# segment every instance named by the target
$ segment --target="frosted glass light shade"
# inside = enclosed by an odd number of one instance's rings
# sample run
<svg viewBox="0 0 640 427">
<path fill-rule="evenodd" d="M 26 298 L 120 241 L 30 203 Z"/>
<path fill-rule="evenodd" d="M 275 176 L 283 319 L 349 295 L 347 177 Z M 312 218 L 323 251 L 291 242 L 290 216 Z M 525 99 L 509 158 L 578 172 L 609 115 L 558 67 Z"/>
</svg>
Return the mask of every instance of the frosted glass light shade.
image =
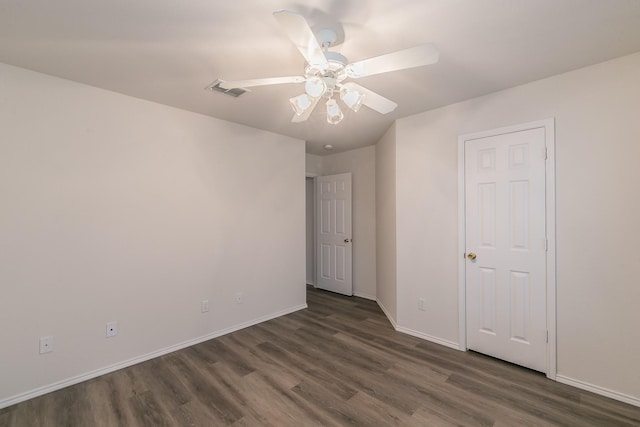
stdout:
<svg viewBox="0 0 640 427">
<path fill-rule="evenodd" d="M 364 98 L 364 94 L 361 93 L 355 90 L 349 89 L 343 87 L 340 92 L 340 96 L 342 101 L 351 109 L 355 112 L 359 110 L 362 105 Z"/>
<path fill-rule="evenodd" d="M 311 97 L 305 93 L 296 97 L 290 98 L 290 103 L 296 115 L 300 116 L 309 108 L 311 107 L 313 103 Z"/>
<path fill-rule="evenodd" d="M 327 101 L 326 105 L 327 111 L 327 121 L 331 124 L 336 124 L 340 122 L 343 118 L 343 114 L 335 99 L 332 98 Z"/>
<path fill-rule="evenodd" d="M 326 85 L 323 79 L 319 77 L 311 77 L 306 80 L 305 86 L 305 91 L 310 97 L 317 98 L 323 95 L 327 89 Z"/>
</svg>

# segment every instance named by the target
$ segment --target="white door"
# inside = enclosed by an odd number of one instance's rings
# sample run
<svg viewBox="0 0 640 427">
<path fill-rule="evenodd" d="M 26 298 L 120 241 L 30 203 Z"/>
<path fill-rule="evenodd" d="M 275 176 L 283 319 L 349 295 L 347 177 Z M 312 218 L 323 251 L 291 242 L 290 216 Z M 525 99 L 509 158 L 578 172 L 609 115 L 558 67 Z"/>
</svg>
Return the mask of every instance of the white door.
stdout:
<svg viewBox="0 0 640 427">
<path fill-rule="evenodd" d="M 545 129 L 541 127 L 479 138 L 465 141 L 465 215 L 466 239 L 465 252 L 467 348 L 543 372 L 547 371 L 546 277 L 545 164 L 546 160 Z"/>
<path fill-rule="evenodd" d="M 316 260 L 316 287 L 327 290 L 351 296 L 353 292 L 352 287 L 352 223 L 351 211 L 352 207 L 351 192 L 351 173 L 337 175 L 317 177 L 316 182 Z"/>
</svg>

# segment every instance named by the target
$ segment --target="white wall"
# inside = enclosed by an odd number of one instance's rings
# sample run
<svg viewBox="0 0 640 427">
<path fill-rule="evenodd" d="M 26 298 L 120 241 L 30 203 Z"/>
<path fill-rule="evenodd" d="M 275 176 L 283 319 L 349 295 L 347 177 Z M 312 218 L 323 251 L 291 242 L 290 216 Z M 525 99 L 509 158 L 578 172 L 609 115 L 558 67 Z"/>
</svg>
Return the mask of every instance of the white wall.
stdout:
<svg viewBox="0 0 640 427">
<path fill-rule="evenodd" d="M 351 172 L 352 176 L 352 198 L 353 262 L 353 285 L 354 295 L 371 299 L 376 299 L 376 228 L 375 205 L 375 145 L 363 148 L 344 152 L 322 157 L 322 175 L 330 175 Z"/>
<path fill-rule="evenodd" d="M 378 303 L 395 326 L 397 322 L 397 280 L 396 257 L 396 126 L 394 123 L 376 145 L 376 168 L 375 172 L 376 194 L 376 259 L 377 293 Z"/>
<path fill-rule="evenodd" d="M 637 238 L 640 234 L 640 201 L 638 160 L 640 156 L 640 53 L 399 120 L 397 124 L 397 187 L 398 321 L 401 326 L 451 342 L 458 342 L 457 281 L 457 137 L 462 134 L 551 117 L 556 118 L 557 274 L 557 364 L 559 380 L 577 381 L 615 392 L 620 397 L 640 403 L 640 341 L 638 337 L 640 289 L 637 276 L 640 266 Z M 427 311 L 417 311 L 418 297 L 427 299 Z"/>
<path fill-rule="evenodd" d="M 304 142 L 36 73 L 0 64 L 0 281 L 2 288 L 0 303 L 0 407 L 29 396 L 29 392 L 108 367 L 249 323 L 305 307 Z M 54 352 L 38 355 L 39 336 L 54 335 Z M 117 337 L 105 339 L 105 322 L 116 320 L 120 326 Z M 208 298 L 211 312 L 200 314 L 200 300 Z M 234 293 L 244 292 L 244 304 L 235 305 Z"/>
<path fill-rule="evenodd" d="M 306 154 L 305 156 L 305 160 L 306 176 L 318 176 L 322 175 L 322 161 L 323 157 L 318 155 Z"/>
</svg>

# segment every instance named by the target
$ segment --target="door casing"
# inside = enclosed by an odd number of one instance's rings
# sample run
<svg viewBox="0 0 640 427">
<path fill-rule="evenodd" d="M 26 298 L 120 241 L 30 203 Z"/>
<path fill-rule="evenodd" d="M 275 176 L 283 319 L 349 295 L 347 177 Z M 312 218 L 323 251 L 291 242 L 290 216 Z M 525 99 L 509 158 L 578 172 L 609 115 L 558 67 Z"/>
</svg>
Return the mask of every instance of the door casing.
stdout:
<svg viewBox="0 0 640 427">
<path fill-rule="evenodd" d="M 315 271 L 316 275 L 314 287 L 344 294 L 349 296 L 353 295 L 352 257 L 353 253 L 352 238 L 352 174 L 349 172 L 338 174 L 314 177 L 315 199 Z M 322 201 L 323 197 L 319 186 L 326 180 L 346 183 L 344 199 L 335 196 L 331 197 L 332 203 L 329 209 L 330 234 L 324 240 L 331 242 L 330 254 L 327 258 L 331 260 L 329 277 L 322 278 L 323 266 L 322 260 L 323 250 L 319 246 L 323 241 L 321 237 L 322 219 L 321 211 L 323 207 Z M 339 211 L 337 207 L 337 201 L 343 201 L 343 222 L 344 230 L 341 232 L 337 230 L 337 220 Z M 336 269 L 338 262 L 337 248 L 344 248 L 342 260 L 344 278 L 339 278 Z M 336 184 L 332 193 L 336 194 L 337 188 Z"/>
<path fill-rule="evenodd" d="M 557 371 L 556 362 L 556 272 L 555 173 L 555 118 L 550 118 L 542 120 L 484 131 L 461 135 L 458 139 L 458 233 L 459 239 L 458 246 L 459 250 L 458 277 L 459 317 L 459 349 L 467 352 L 466 315 L 466 263 L 465 259 L 466 241 L 465 218 L 465 145 L 467 141 L 487 137 L 538 128 L 543 128 L 545 132 L 545 139 L 547 150 L 547 160 L 545 168 L 545 181 L 546 227 L 548 246 L 546 254 L 546 291 L 548 342 L 547 347 L 547 362 L 546 377 L 555 380 Z"/>
</svg>

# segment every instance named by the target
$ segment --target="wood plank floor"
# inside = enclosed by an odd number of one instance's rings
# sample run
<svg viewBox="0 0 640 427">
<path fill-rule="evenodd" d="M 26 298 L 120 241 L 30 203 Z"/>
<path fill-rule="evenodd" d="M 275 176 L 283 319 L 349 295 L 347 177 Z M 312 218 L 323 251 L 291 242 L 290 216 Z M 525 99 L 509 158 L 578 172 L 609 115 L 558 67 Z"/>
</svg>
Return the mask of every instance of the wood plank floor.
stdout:
<svg viewBox="0 0 640 427">
<path fill-rule="evenodd" d="M 412 426 L 640 426 L 640 408 L 615 401 L 548 380 L 543 375 L 472 352 L 464 353 L 395 332 L 374 301 L 345 297 L 308 288 L 308 309 L 276 319 L 140 364 L 0 410 L 0 426 L 311 426 L 315 425 Z"/>
</svg>

